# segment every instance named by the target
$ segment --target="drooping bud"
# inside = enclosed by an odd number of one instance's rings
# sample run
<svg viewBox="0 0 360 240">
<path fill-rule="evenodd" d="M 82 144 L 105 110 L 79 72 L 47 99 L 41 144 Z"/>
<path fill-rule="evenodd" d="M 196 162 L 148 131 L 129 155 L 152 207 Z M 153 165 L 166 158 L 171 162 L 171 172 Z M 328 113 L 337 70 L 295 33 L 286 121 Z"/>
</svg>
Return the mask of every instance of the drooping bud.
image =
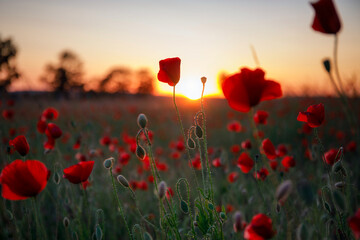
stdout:
<svg viewBox="0 0 360 240">
<path fill-rule="evenodd" d="M 284 203 L 290 194 L 292 190 L 292 181 L 290 180 L 286 180 L 278 186 L 276 190 L 276 194 L 275 195 L 278 202 Z"/>
<path fill-rule="evenodd" d="M 137 123 L 140 128 L 146 128 L 147 122 L 148 122 L 147 118 L 145 114 L 141 113 L 142 114 L 139 114 L 137 119 Z"/>
<path fill-rule="evenodd" d="M 188 214 L 189 212 L 189 208 L 187 203 L 183 200 L 181 200 L 181 205 L 180 203 L 181 210 L 183 213 Z"/>
<path fill-rule="evenodd" d="M 70 220 L 66 217 L 64 217 L 63 222 L 64 227 L 67 228 L 69 226 L 70 222 Z"/>
<path fill-rule="evenodd" d="M 240 232 L 243 228 L 243 217 L 241 212 L 240 211 L 236 211 L 233 218 L 234 223 L 233 226 L 235 232 Z"/>
<path fill-rule="evenodd" d="M 114 160 L 114 158 L 112 157 L 105 159 L 103 163 L 103 166 L 107 169 L 108 169 L 112 168 Z"/>
<path fill-rule="evenodd" d="M 190 138 L 187 139 L 187 145 L 189 149 L 194 149 L 196 146 L 196 144 L 194 140 L 190 137 Z"/>
<path fill-rule="evenodd" d="M 332 166 L 332 170 L 334 173 L 338 173 L 343 168 L 342 163 L 341 161 L 339 161 L 335 162 L 336 163 Z"/>
<path fill-rule="evenodd" d="M 324 67 L 327 72 L 330 73 L 331 71 L 331 64 L 329 59 L 325 59 L 323 62 Z"/>
<path fill-rule="evenodd" d="M 201 81 L 204 85 L 206 83 L 207 79 L 206 77 L 201 77 Z"/>
<path fill-rule="evenodd" d="M 341 182 L 337 182 L 333 185 L 338 189 L 343 189 L 345 186 L 345 182 L 339 181 Z"/>
<path fill-rule="evenodd" d="M 137 145 L 136 152 L 137 157 L 141 160 L 144 160 L 146 153 L 145 149 L 140 145 Z"/>
<path fill-rule="evenodd" d="M 163 198 L 165 195 L 167 188 L 167 184 L 163 181 L 161 181 L 158 187 L 158 196 L 160 199 L 164 199 Z"/>
<path fill-rule="evenodd" d="M 117 181 L 123 186 L 127 188 L 129 187 L 129 183 L 127 179 L 122 175 L 118 175 L 117 177 Z"/>
<path fill-rule="evenodd" d="M 196 125 L 195 132 L 196 137 L 200 139 L 204 138 L 203 137 L 203 129 L 198 125 Z"/>
</svg>

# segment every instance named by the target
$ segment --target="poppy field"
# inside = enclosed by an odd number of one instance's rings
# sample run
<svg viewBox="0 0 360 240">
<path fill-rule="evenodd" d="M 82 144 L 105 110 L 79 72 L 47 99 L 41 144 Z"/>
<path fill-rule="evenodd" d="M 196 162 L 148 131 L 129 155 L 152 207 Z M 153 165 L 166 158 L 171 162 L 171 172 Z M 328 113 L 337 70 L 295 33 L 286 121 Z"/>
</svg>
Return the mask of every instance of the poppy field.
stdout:
<svg viewBox="0 0 360 240">
<path fill-rule="evenodd" d="M 276 239 L 332 239 L 343 240 L 360 239 L 360 164 L 359 160 L 360 128 L 360 98 L 356 95 L 351 96 L 344 89 L 337 62 L 338 35 L 341 23 L 332 0 L 320 0 L 311 4 L 315 12 L 312 29 L 333 38 L 334 42 L 333 56 L 323 60 L 323 69 L 335 94 L 326 97 L 304 96 L 297 97 L 285 96 L 280 82 L 269 77 L 260 64 L 255 68 L 241 66 L 237 72 L 219 77 L 219 86 L 225 98 L 203 97 L 208 81 L 206 76 L 194 80 L 202 83 L 201 99 L 191 100 L 177 95 L 177 84 L 181 82 L 182 58 L 171 57 L 158 60 L 157 81 L 171 86 L 172 96 L 155 96 L 148 94 L 85 94 L 79 97 L 66 94 L 65 87 L 55 94 L 7 93 L 0 96 L 0 239 L 72 239 L 76 240 L 91 239 L 143 239 L 242 239 L 253 240 Z"/>
</svg>

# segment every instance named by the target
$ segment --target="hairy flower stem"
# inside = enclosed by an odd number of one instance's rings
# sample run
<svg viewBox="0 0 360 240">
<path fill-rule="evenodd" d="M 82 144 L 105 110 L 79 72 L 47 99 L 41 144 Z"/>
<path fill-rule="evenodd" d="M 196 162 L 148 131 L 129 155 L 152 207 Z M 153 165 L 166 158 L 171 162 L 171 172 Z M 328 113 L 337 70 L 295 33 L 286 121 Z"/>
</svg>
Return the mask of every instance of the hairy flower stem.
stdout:
<svg viewBox="0 0 360 240">
<path fill-rule="evenodd" d="M 210 185 L 210 196 L 212 201 L 214 201 L 213 184 L 212 182 L 211 169 L 208 157 L 207 139 L 206 122 L 206 118 L 204 106 L 203 101 L 204 97 L 202 96 L 204 95 L 205 83 L 203 83 L 203 85 L 201 97 L 201 108 L 203 119 L 203 123 L 202 125 L 204 133 L 203 139 L 204 143 L 205 157 L 207 170 L 207 174 L 209 179 Z"/>
<path fill-rule="evenodd" d="M 132 240 L 134 240 L 129 227 L 124 214 L 123 210 L 122 205 L 118 196 L 114 180 L 114 177 L 112 175 L 112 167 L 110 167 L 109 172 L 112 183 L 113 188 L 113 192 L 118 204 L 119 210 L 124 222 L 130 238 Z"/>
<path fill-rule="evenodd" d="M 173 101 L 176 111 L 176 112 L 182 135 L 183 135 L 184 141 L 186 140 L 186 137 L 182 121 L 178 108 L 176 102 L 176 100 L 175 95 L 176 97 L 175 90 L 175 85 L 173 88 Z M 190 151 L 186 143 L 185 146 L 188 158 L 188 162 L 193 173 L 195 180 L 197 188 L 199 187 L 199 184 L 196 175 L 196 173 L 193 166 L 191 162 L 191 158 Z"/>
<path fill-rule="evenodd" d="M 37 203 L 35 197 L 33 197 L 31 201 L 32 203 L 35 217 L 36 227 L 36 231 L 37 239 L 47 239 L 47 235 L 40 219 L 39 211 L 38 210 Z"/>
</svg>

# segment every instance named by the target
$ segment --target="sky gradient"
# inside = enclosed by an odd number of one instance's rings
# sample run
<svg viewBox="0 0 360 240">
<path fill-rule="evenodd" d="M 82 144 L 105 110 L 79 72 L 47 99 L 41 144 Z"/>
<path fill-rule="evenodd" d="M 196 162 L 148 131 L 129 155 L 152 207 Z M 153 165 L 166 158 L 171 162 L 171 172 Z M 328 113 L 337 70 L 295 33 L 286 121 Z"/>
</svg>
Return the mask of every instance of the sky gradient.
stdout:
<svg viewBox="0 0 360 240">
<path fill-rule="evenodd" d="M 12 90 L 27 89 L 35 90 L 47 88 L 39 83 L 39 78 L 48 62 L 57 62 L 58 54 L 65 49 L 71 49 L 80 57 L 84 64 L 85 80 L 103 76 L 113 66 L 126 66 L 136 69 L 147 66 L 155 75 L 158 70 L 158 61 L 165 58 L 178 56 L 182 59 L 181 72 L 181 79 L 177 87 L 179 93 L 188 93 L 192 91 L 199 95 L 201 86 L 200 78 L 205 75 L 208 79 L 205 93 L 221 95 L 216 83 L 217 76 L 220 71 L 232 73 L 244 66 L 252 68 L 256 67 L 250 48 L 251 44 L 256 50 L 261 67 L 265 70 L 267 78 L 279 81 L 282 85 L 285 94 L 300 93 L 306 86 L 318 93 L 325 94 L 331 91 L 327 77 L 320 63 L 324 57 L 332 57 L 334 37 L 313 31 L 311 27 L 314 11 L 307 0 L 261 0 L 251 1 L 237 0 L 217 1 L 213 0 L 203 1 L 150 1 L 146 0 L 130 1 L 117 1 L 113 0 L 99 1 L 84 0 L 68 1 L 50 1 L 0 0 L 0 33 L 3 38 L 11 37 L 18 47 L 17 65 L 23 74 L 23 80 L 15 83 Z M 336 0 L 335 4 L 342 21 L 342 27 L 339 37 L 339 66 L 343 80 L 360 76 L 360 0 Z M 158 92 L 162 94 L 172 90 L 166 84 L 158 83 Z"/>
</svg>

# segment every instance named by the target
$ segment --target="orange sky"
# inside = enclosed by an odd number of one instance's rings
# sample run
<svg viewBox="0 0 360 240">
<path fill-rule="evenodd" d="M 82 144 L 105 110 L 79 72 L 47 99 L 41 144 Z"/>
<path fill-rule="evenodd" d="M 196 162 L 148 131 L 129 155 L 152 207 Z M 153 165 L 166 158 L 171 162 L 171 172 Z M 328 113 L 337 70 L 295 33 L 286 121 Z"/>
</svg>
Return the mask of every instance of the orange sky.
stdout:
<svg viewBox="0 0 360 240">
<path fill-rule="evenodd" d="M 250 48 L 250 44 L 255 47 L 261 66 L 266 72 L 266 77 L 281 82 L 285 94 L 299 93 L 303 91 L 305 85 L 315 93 L 324 94 L 329 93 L 329 82 L 321 64 L 323 57 L 332 57 L 333 37 L 313 31 L 310 27 L 314 13 L 308 1 L 269 0 L 247 1 L 243 0 L 175 1 L 122 1 L 108 0 L 99 2 L 82 0 L 76 1 L 49 1 L 41 0 L 31 1 L 0 1 L 0 26 L 2 38 L 12 37 L 19 48 L 17 63 L 23 75 L 23 79 L 12 86 L 12 90 L 37 90 L 47 88 L 39 83 L 39 77 L 44 71 L 45 63 L 56 62 L 58 54 L 65 49 L 71 49 L 80 57 L 84 64 L 85 79 L 101 78 L 112 66 L 127 66 L 133 69 L 148 67 L 155 75 L 158 70 L 158 61 L 165 58 L 178 56 L 182 59 L 181 78 L 176 91 L 194 97 L 201 94 L 201 76 L 207 76 L 206 94 L 222 95 L 217 86 L 216 79 L 219 71 L 235 72 L 243 66 L 256 67 Z M 339 66 L 344 80 L 360 76 L 360 1 L 355 0 L 335 1 L 343 26 L 340 33 Z M 165 84 L 158 83 L 158 94 L 171 93 L 172 89 Z"/>
</svg>

